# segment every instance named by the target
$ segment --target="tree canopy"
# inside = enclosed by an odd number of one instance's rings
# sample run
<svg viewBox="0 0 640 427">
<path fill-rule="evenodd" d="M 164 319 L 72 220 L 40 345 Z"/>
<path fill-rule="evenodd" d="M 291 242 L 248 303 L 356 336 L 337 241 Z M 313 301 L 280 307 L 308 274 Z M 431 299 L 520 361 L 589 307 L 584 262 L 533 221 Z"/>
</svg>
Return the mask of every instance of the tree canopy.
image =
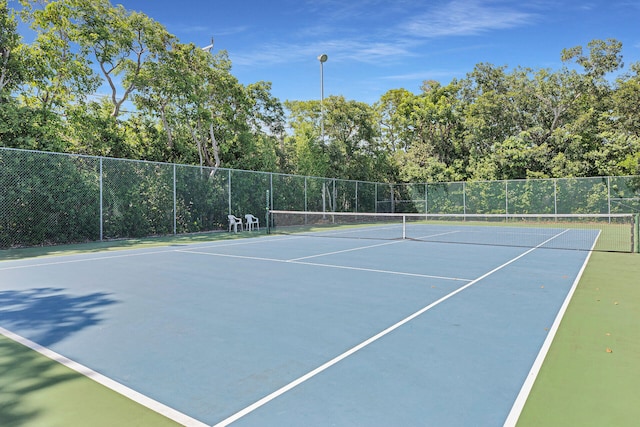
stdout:
<svg viewBox="0 0 640 427">
<path fill-rule="evenodd" d="M 0 142 L 1 146 L 331 177 L 359 180 L 397 182 L 506 179 L 640 174 L 640 64 L 636 63 L 624 70 L 621 43 L 615 39 L 590 41 L 587 46 L 570 47 L 559 53 L 564 65 L 559 69 L 535 69 L 480 63 L 463 78 L 445 84 L 428 80 L 414 92 L 403 88 L 391 89 L 372 105 L 335 96 L 320 100 L 282 102 L 271 94 L 271 84 L 263 81 L 243 86 L 233 74 L 231 62 L 225 50 L 209 53 L 194 45 L 182 43 L 160 23 L 143 14 L 112 5 L 110 0 L 22 0 L 19 13 L 0 0 Z M 16 30 L 20 19 L 36 33 L 32 43 L 24 43 Z M 94 96 L 100 87 L 110 94 L 105 97 Z"/>
</svg>

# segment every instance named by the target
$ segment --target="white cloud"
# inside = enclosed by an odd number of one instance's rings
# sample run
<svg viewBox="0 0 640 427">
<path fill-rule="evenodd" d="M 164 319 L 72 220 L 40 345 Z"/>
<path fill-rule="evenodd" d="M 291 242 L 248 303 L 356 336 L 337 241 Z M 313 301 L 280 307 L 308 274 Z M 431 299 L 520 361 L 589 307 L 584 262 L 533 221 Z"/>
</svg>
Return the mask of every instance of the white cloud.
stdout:
<svg viewBox="0 0 640 427">
<path fill-rule="evenodd" d="M 314 58 L 322 52 L 329 52 L 330 62 L 339 61 L 355 61 L 363 63 L 374 63 L 379 64 L 384 61 L 397 59 L 413 55 L 410 50 L 409 45 L 398 41 L 382 42 L 374 42 L 363 40 L 346 39 L 336 39 L 319 42 L 299 43 L 274 43 L 262 45 L 259 51 L 235 54 L 231 53 L 234 65 L 245 66 L 258 63 L 268 65 L 306 61 L 310 58 Z"/>
<path fill-rule="evenodd" d="M 491 30 L 510 28 L 530 24 L 538 15 L 517 10 L 515 6 L 500 6 L 496 0 L 451 0 L 423 13 L 412 3 L 412 8 L 403 0 L 397 1 L 406 7 L 402 9 L 396 4 L 391 8 L 380 0 L 362 0 L 351 5 L 335 0 L 320 0 L 314 7 L 321 9 L 331 6 L 335 9 L 328 15 L 341 17 L 332 21 L 324 17 L 311 25 L 295 27 L 287 41 L 265 42 L 251 51 L 230 52 L 234 65 L 240 66 L 289 64 L 308 60 L 323 52 L 329 53 L 330 61 L 345 61 L 379 65 L 392 64 L 405 59 L 424 55 L 422 47 L 429 38 L 449 36 L 472 35 Z M 346 21 L 363 20 L 357 25 L 345 25 Z M 383 15 L 387 17 L 387 21 L 379 19 Z M 400 26 L 393 23 L 403 22 Z"/>
<path fill-rule="evenodd" d="M 453 76 L 464 76 L 467 72 L 452 70 L 430 70 L 426 71 L 422 71 L 403 74 L 393 75 L 389 75 L 380 78 L 384 80 L 400 81 L 425 80 L 432 79 L 436 80 L 441 78 L 445 78 L 449 79 Z"/>
<path fill-rule="evenodd" d="M 407 24 L 403 26 L 410 35 L 426 38 L 453 36 L 473 35 L 492 30 L 512 28 L 529 24 L 535 19 L 537 15 L 517 10 L 512 7 L 506 7 L 494 6 L 486 2 L 475 0 L 470 1 L 454 0 L 446 4 L 428 11 L 410 20 Z"/>
</svg>

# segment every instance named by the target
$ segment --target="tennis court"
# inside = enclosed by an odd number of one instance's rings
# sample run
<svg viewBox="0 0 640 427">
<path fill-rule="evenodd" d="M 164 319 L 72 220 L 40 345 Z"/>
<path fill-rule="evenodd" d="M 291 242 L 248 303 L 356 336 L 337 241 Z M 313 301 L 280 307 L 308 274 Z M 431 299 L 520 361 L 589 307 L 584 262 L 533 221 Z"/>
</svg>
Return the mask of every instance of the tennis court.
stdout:
<svg viewBox="0 0 640 427">
<path fill-rule="evenodd" d="M 438 224 L 411 224 L 420 238 L 385 237 L 390 225 L 385 223 L 363 238 L 320 238 L 310 232 L 146 249 L 0 262 L 0 295 L 5 304 L 0 312 L 0 325 L 6 333 L 70 365 L 114 389 L 186 425 L 404 425 L 453 426 L 514 424 L 561 316 L 589 256 L 589 250 L 547 249 L 559 240 L 569 242 L 574 231 L 555 227 L 488 230 L 488 235 L 519 232 L 536 235 L 523 246 L 428 241 L 440 233 L 478 235 L 480 228 L 443 231 Z M 592 248 L 599 233 L 588 232 Z M 332 230 L 344 237 L 345 229 Z"/>
</svg>

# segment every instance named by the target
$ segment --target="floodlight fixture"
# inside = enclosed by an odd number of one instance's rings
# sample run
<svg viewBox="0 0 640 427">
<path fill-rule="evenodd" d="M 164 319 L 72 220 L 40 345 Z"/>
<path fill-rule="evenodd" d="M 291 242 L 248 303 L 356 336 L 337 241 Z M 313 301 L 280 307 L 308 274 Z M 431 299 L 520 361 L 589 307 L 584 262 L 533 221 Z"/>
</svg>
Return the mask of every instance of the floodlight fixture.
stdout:
<svg viewBox="0 0 640 427">
<path fill-rule="evenodd" d="M 321 137 L 323 144 L 324 142 L 324 109 L 323 105 L 324 93 L 324 85 L 323 70 L 323 66 L 324 62 L 326 62 L 328 58 L 328 54 L 322 54 L 317 57 L 320 63 L 320 68 L 321 90 Z"/>
<path fill-rule="evenodd" d="M 206 46 L 201 48 L 203 51 L 210 53 L 214 46 L 214 39 L 212 36 L 211 41 L 211 43 L 210 44 Z"/>
</svg>

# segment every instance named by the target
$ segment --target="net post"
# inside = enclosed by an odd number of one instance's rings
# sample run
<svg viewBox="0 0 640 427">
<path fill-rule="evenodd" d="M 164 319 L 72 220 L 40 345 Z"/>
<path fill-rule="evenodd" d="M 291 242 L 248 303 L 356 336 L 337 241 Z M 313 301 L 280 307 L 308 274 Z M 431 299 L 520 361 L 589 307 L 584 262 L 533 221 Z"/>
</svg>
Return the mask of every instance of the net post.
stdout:
<svg viewBox="0 0 640 427">
<path fill-rule="evenodd" d="M 402 215 L 402 239 L 405 240 L 406 238 L 406 215 Z"/>
<path fill-rule="evenodd" d="M 270 215 L 270 191 L 266 190 L 265 218 L 266 230 L 266 234 L 271 234 Z"/>
</svg>

